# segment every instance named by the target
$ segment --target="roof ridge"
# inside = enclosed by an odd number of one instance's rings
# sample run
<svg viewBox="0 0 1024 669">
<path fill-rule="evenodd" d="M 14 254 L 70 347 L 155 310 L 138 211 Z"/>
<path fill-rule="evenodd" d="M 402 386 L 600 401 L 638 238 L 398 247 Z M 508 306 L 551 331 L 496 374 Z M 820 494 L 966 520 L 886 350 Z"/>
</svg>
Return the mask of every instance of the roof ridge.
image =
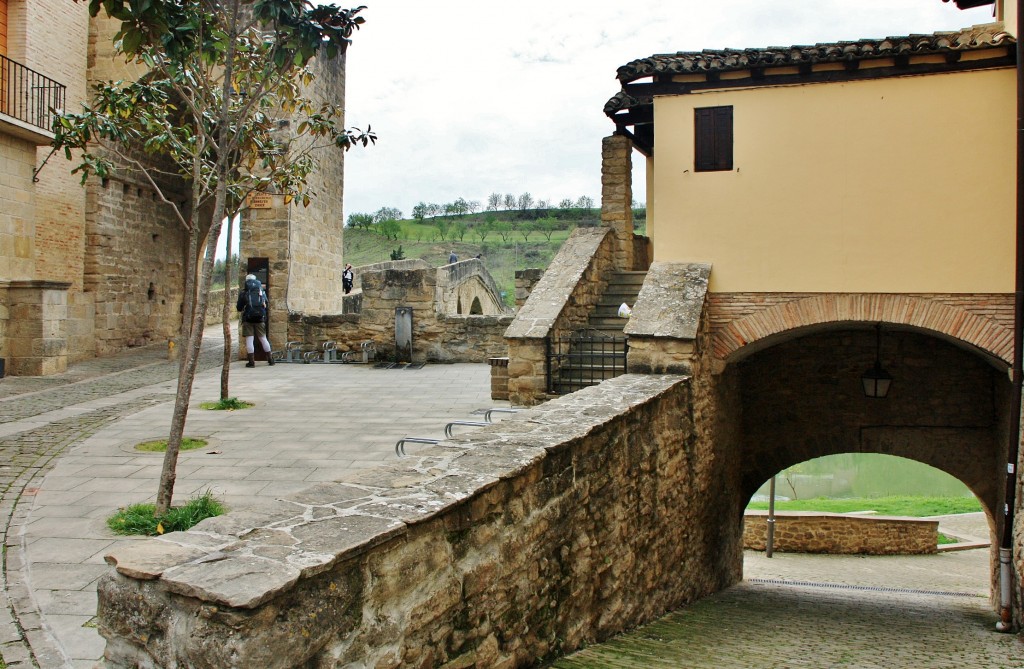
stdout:
<svg viewBox="0 0 1024 669">
<path fill-rule="evenodd" d="M 941 53 L 989 48 L 1017 42 L 1001 21 L 976 25 L 956 31 L 946 31 L 820 43 L 807 45 L 731 48 L 660 54 L 632 61 L 618 68 L 616 78 L 625 83 L 644 77 L 659 74 L 682 74 L 699 72 L 735 70 L 758 66 L 773 66 L 823 62 L 843 62 L 915 54 Z"/>
</svg>

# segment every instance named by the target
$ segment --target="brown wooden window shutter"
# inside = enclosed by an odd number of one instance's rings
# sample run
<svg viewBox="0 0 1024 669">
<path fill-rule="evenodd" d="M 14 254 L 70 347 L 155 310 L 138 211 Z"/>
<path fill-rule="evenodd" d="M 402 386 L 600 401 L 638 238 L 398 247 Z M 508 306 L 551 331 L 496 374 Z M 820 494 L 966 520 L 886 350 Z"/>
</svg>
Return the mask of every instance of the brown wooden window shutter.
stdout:
<svg viewBox="0 0 1024 669">
<path fill-rule="evenodd" d="M 718 107 L 696 108 L 694 112 L 695 126 L 695 171 L 724 171 L 733 169 L 733 106 L 719 106 Z"/>
</svg>

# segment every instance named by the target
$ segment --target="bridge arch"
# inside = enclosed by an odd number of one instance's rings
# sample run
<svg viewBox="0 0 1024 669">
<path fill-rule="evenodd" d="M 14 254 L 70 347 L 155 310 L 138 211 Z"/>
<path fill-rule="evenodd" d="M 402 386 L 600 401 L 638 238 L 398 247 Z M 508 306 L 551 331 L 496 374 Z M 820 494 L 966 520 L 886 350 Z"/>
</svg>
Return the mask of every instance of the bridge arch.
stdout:
<svg viewBox="0 0 1024 669">
<path fill-rule="evenodd" d="M 893 294 L 815 294 L 762 308 L 715 327 L 712 336 L 712 351 L 717 359 L 733 363 L 802 331 L 840 327 L 850 323 L 886 323 L 931 333 L 958 345 L 971 348 L 1000 364 L 1008 365 L 1012 362 L 1013 329 L 986 315 L 992 304 L 987 296 L 973 296 L 945 301 L 937 297 Z"/>
</svg>

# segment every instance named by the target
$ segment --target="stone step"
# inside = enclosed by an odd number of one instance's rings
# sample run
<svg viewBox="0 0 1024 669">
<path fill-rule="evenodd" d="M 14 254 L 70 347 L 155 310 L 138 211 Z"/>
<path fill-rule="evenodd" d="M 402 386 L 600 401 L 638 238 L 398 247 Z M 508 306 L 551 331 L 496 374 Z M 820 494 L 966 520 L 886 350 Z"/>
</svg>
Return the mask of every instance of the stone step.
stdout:
<svg viewBox="0 0 1024 669">
<path fill-rule="evenodd" d="M 612 272 L 609 278 L 609 283 L 617 285 L 642 285 L 647 275 L 647 271 L 630 271 L 626 272 Z"/>
</svg>

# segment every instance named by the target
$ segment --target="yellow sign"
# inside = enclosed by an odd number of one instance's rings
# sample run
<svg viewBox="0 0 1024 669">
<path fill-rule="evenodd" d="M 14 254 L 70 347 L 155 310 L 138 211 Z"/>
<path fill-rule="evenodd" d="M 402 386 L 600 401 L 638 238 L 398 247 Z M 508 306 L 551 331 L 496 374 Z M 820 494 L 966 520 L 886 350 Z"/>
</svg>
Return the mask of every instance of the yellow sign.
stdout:
<svg viewBox="0 0 1024 669">
<path fill-rule="evenodd" d="M 249 194 L 248 199 L 248 206 L 252 209 L 268 209 L 272 208 L 273 200 L 272 194 L 263 192 L 254 192 Z"/>
</svg>

